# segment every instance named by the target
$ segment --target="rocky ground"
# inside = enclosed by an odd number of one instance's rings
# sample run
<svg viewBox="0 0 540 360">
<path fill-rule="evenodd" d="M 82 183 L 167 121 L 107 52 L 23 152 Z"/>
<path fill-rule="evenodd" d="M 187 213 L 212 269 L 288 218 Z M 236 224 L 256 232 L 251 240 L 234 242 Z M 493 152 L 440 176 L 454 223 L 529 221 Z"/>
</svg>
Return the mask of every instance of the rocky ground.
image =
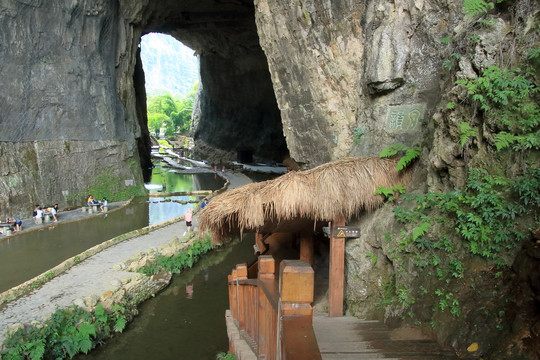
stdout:
<svg viewBox="0 0 540 360">
<path fill-rule="evenodd" d="M 90 308 L 99 301 L 104 302 L 107 297 L 111 297 L 120 290 L 130 286 L 137 281 L 141 282 L 143 275 L 122 270 L 122 264 L 127 260 L 140 257 L 142 253 L 153 252 L 175 238 L 182 242 L 189 242 L 189 236 L 183 237 L 186 227 L 182 217 L 178 217 L 175 222 L 167 226 L 158 228 L 138 237 L 131 238 L 108 248 L 86 259 L 28 294 L 6 304 L 0 308 L 0 343 L 7 329 L 42 320 L 58 308 L 67 307 L 73 304 Z M 225 172 L 230 183 L 229 188 L 233 188 L 251 182 L 248 177 L 240 173 Z M 164 286 L 168 283 L 168 279 L 155 279 L 155 283 L 144 285 L 151 291 Z M 197 216 L 194 215 L 194 227 L 197 228 Z"/>
</svg>

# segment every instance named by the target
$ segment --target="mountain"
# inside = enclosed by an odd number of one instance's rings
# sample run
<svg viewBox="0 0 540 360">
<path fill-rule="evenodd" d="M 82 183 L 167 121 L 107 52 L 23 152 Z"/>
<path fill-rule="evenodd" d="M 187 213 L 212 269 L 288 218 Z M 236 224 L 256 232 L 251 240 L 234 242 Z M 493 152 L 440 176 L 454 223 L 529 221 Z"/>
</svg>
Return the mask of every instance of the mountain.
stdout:
<svg viewBox="0 0 540 360">
<path fill-rule="evenodd" d="M 185 95 L 190 92 L 194 83 L 199 81 L 199 63 L 198 58 L 194 55 L 194 51 L 175 39 L 171 36 L 157 33 L 151 33 L 142 37 L 141 42 L 141 55 L 145 74 L 146 90 L 148 95 L 153 95 L 169 91 L 173 96 L 178 94 Z"/>
</svg>

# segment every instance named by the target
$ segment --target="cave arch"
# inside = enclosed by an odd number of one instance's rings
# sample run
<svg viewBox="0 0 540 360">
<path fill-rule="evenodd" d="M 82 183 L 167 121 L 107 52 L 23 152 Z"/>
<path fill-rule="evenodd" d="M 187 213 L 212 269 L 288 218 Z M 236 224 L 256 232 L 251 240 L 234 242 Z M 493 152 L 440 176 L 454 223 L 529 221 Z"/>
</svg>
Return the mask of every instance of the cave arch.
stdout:
<svg viewBox="0 0 540 360">
<path fill-rule="evenodd" d="M 141 37 L 150 32 L 167 34 L 194 50 L 199 57 L 200 65 L 200 82 L 192 131 L 195 141 L 195 155 L 213 162 L 218 162 L 245 159 L 246 148 L 255 161 L 282 161 L 288 153 L 282 126 L 280 111 L 277 104 L 265 55 L 260 45 L 254 15 L 253 1 L 226 1 L 204 0 L 200 1 L 165 1 L 148 4 L 141 22 Z M 137 115 L 142 134 L 138 141 L 138 146 L 142 167 L 150 166 L 149 132 L 147 128 L 145 79 L 139 51 L 133 79 L 135 91 Z"/>
</svg>

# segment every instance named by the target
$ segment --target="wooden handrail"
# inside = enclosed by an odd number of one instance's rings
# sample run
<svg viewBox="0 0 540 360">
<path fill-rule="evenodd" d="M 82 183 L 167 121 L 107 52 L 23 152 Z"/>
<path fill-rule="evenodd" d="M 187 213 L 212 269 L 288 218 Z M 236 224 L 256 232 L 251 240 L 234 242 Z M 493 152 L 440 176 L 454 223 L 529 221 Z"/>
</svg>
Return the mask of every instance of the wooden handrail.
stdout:
<svg viewBox="0 0 540 360">
<path fill-rule="evenodd" d="M 257 279 L 247 279 L 248 270 L 246 264 L 241 264 L 236 267 L 229 276 L 229 296 L 230 308 L 233 320 L 238 329 L 240 334 L 246 341 L 258 358 L 269 360 L 312 360 L 321 359 L 320 353 L 312 327 L 312 311 L 314 274 L 312 268 L 306 262 L 298 260 L 283 260 L 280 265 L 280 271 L 279 282 L 275 277 L 275 261 L 270 255 L 260 255 L 258 263 Z M 229 350 L 234 351 L 232 343 Z"/>
</svg>

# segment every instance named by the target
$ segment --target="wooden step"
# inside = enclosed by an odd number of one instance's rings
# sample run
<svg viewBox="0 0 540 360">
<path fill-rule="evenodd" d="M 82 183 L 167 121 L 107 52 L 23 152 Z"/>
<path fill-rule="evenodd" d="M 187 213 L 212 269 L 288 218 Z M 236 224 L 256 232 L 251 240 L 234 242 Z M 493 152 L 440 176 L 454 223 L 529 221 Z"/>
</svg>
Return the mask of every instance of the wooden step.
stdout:
<svg viewBox="0 0 540 360">
<path fill-rule="evenodd" d="M 393 360 L 457 360 L 456 355 L 450 350 L 442 348 L 433 340 L 414 338 L 399 340 L 392 339 L 392 331 L 378 321 L 371 321 L 358 319 L 351 317 L 342 317 L 330 318 L 326 316 L 313 316 L 313 326 L 323 360 L 332 360 L 336 359 L 345 360 L 353 359 L 357 360 L 380 359 Z"/>
</svg>

